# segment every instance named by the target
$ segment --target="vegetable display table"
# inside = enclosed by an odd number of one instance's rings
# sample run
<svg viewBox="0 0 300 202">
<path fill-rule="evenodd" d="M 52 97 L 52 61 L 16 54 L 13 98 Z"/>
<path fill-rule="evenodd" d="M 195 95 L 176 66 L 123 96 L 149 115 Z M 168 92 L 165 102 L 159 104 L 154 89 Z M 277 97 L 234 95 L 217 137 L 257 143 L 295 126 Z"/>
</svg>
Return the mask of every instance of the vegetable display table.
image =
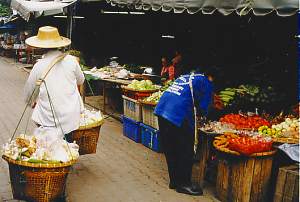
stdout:
<svg viewBox="0 0 300 202">
<path fill-rule="evenodd" d="M 234 155 L 223 152 L 218 152 L 218 158 L 219 158 L 217 179 L 216 186 L 216 190 L 217 198 L 223 202 L 234 202 L 238 201 L 243 202 L 263 202 L 268 201 L 269 197 L 269 193 L 273 158 L 275 151 L 272 152 L 262 153 L 261 152 L 261 156 L 242 156 Z"/>
</svg>

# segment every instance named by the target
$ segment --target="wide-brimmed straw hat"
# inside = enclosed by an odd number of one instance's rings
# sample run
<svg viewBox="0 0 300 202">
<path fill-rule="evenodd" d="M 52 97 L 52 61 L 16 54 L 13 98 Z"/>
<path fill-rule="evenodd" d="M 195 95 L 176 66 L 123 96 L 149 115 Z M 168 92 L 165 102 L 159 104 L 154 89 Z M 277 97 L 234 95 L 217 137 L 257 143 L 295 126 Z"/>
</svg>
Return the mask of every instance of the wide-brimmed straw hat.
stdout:
<svg viewBox="0 0 300 202">
<path fill-rule="evenodd" d="M 60 36 L 60 35 L 57 28 L 49 26 L 45 26 L 39 28 L 37 36 L 34 36 L 29 38 L 25 40 L 25 43 L 30 46 L 40 48 L 58 48 L 67 46 L 71 44 L 71 40 L 67 38 Z"/>
</svg>

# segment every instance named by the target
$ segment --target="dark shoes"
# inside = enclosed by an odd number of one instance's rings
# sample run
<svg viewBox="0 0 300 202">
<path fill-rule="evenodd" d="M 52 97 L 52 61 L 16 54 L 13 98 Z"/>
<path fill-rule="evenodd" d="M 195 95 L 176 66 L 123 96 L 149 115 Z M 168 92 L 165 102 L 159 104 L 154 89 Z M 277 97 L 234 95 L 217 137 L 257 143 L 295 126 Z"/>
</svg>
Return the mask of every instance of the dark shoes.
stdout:
<svg viewBox="0 0 300 202">
<path fill-rule="evenodd" d="M 191 185 L 189 186 L 182 186 L 176 187 L 176 191 L 179 193 L 187 194 L 189 195 L 198 196 L 203 195 L 203 193 L 202 189 L 198 186 Z"/>
<path fill-rule="evenodd" d="M 176 187 L 175 183 L 171 183 L 170 181 L 169 185 L 169 189 L 176 189 Z"/>
</svg>

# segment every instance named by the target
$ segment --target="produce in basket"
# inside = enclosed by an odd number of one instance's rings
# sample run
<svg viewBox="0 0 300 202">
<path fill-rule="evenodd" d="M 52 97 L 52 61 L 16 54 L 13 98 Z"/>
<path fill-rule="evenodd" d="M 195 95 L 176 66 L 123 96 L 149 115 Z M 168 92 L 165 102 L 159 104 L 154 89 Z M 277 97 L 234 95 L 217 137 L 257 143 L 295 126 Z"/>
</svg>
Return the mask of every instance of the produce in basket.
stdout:
<svg viewBox="0 0 300 202">
<path fill-rule="evenodd" d="M 159 89 L 159 86 L 153 84 L 152 81 L 148 80 L 143 80 L 139 81 L 137 80 L 133 80 L 127 87 L 132 89 L 135 90 L 155 90 Z"/>
<path fill-rule="evenodd" d="M 270 126 L 262 125 L 264 126 L 260 126 L 258 129 L 258 131 L 259 135 L 273 137 L 280 137 L 281 133 L 282 132 L 273 128 L 268 127 Z"/>
<path fill-rule="evenodd" d="M 270 151 L 272 150 L 272 142 L 273 141 L 262 138 L 256 137 L 255 138 L 251 137 L 243 136 L 245 137 L 241 137 L 231 138 L 228 140 L 229 144 L 228 145 L 229 149 L 233 150 L 245 155 L 250 155 L 254 153 L 258 153 Z"/>
<path fill-rule="evenodd" d="M 83 113 L 81 114 L 80 123 L 80 127 L 85 127 L 83 126 L 91 125 L 95 123 L 100 122 L 104 119 L 103 118 L 101 111 L 96 111 L 93 109 L 91 110 L 85 109 Z"/>
<path fill-rule="evenodd" d="M 159 102 L 160 98 L 163 94 L 164 91 L 168 89 L 168 87 L 172 85 L 174 81 L 172 80 L 168 80 L 170 81 L 165 82 L 163 87 L 160 88 L 160 91 L 154 93 L 150 96 L 144 99 L 143 101 L 157 104 Z"/>
<path fill-rule="evenodd" d="M 159 91 L 152 94 L 152 95 L 144 99 L 143 101 L 157 104 L 159 101 L 159 100 L 163 93 L 162 91 Z"/>
<path fill-rule="evenodd" d="M 22 134 L 18 137 L 7 143 L 3 145 L 3 155 L 15 160 L 27 161 L 33 163 L 53 163 L 66 162 L 77 159 L 79 156 L 78 150 L 79 148 L 77 144 L 73 143 L 69 143 L 61 138 L 55 138 L 56 136 L 52 134 L 47 134 L 50 130 L 44 130 L 41 128 L 35 130 L 41 132 L 41 134 L 35 136 L 31 136 Z"/>
<path fill-rule="evenodd" d="M 282 123 L 272 125 L 272 129 L 274 129 L 280 133 L 279 137 L 286 137 L 299 138 L 299 123 L 300 119 L 292 118 L 286 118 L 285 121 L 281 122 Z"/>
<path fill-rule="evenodd" d="M 242 155 L 247 155 L 249 156 L 255 153 L 259 153 L 268 152 L 272 150 L 272 142 L 270 138 L 264 138 L 256 136 L 257 137 L 251 137 L 244 135 L 238 135 L 230 133 L 226 133 L 222 135 L 217 137 L 216 136 L 213 143 L 214 147 L 219 150 L 224 152 L 233 154 L 237 155 L 244 154 Z"/>
<path fill-rule="evenodd" d="M 169 80 L 165 82 L 163 86 L 160 90 L 163 91 L 167 90 L 174 82 L 173 80 Z"/>
<path fill-rule="evenodd" d="M 238 114 L 228 114 L 220 118 L 220 122 L 225 123 L 229 123 L 234 125 L 236 129 L 257 129 L 261 126 L 263 125 L 270 126 L 270 123 L 265 119 L 257 115 L 250 116 L 246 115 Z"/>
</svg>

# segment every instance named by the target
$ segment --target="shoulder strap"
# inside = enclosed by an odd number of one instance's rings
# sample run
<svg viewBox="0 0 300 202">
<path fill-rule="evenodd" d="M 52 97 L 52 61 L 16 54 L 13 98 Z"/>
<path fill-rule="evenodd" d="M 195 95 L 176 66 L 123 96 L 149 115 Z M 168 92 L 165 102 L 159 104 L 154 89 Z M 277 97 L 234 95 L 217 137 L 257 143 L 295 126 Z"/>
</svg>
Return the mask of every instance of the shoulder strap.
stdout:
<svg viewBox="0 0 300 202">
<path fill-rule="evenodd" d="M 46 71 L 42 74 L 40 78 L 36 83 L 37 86 L 40 86 L 43 81 L 47 76 L 51 70 L 54 66 L 56 64 L 62 60 L 64 59 L 67 54 L 68 53 L 64 53 L 62 54 L 57 57 L 50 63 L 46 69 Z"/>
<path fill-rule="evenodd" d="M 198 135 L 197 118 L 197 110 L 195 104 L 194 93 L 192 81 L 193 79 L 194 73 L 191 73 L 190 77 L 189 78 L 189 85 L 191 93 L 192 100 L 193 104 L 194 120 L 194 151 L 196 154 L 196 151 L 198 143 Z"/>
</svg>

